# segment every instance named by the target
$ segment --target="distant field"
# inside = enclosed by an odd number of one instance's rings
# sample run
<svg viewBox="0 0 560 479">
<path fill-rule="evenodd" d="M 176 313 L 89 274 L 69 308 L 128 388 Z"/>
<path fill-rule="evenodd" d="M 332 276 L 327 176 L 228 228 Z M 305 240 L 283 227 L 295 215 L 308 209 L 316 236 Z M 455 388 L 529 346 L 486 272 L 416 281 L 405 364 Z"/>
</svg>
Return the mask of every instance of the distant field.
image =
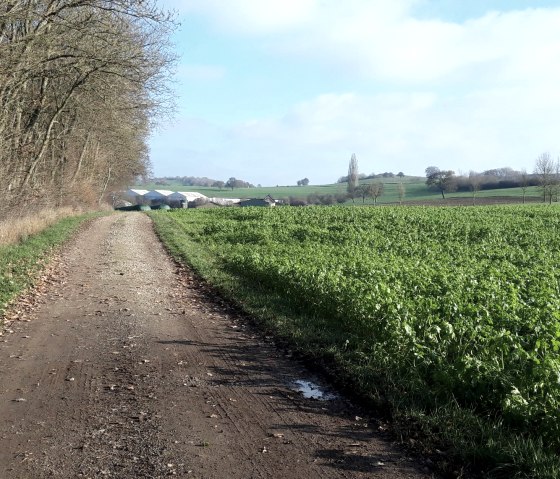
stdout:
<svg viewBox="0 0 560 479">
<path fill-rule="evenodd" d="M 175 191 L 189 191 L 198 192 L 209 197 L 234 198 L 262 198 L 269 194 L 276 199 L 286 199 L 290 197 L 305 199 L 309 194 L 325 195 L 329 194 L 333 195 L 346 193 L 346 183 L 324 185 L 294 186 L 260 187 L 250 188 L 222 189 L 207 187 L 184 186 L 179 183 L 170 183 L 166 185 L 158 185 L 151 183 L 143 185 L 136 185 L 135 188 L 148 189 L 165 189 Z M 441 194 L 428 189 L 423 178 L 415 177 L 405 177 L 402 182 L 405 186 L 406 192 L 403 202 L 426 202 L 430 201 L 443 202 Z M 400 180 L 391 178 L 384 180 L 367 180 L 361 183 L 368 183 L 372 181 L 381 181 L 384 185 L 384 194 L 378 199 L 378 203 L 385 204 L 398 203 L 399 199 L 397 189 Z M 521 187 L 504 189 L 486 190 L 477 192 L 476 199 L 512 197 L 510 198 L 521 199 L 522 195 Z M 540 197 L 540 190 L 536 187 L 529 187 L 527 191 L 526 198 L 535 200 Z M 447 199 L 460 198 L 467 199 L 472 197 L 472 193 L 467 192 L 445 194 Z M 356 198 L 355 203 L 362 203 L 362 198 Z M 367 198 L 366 203 L 371 204 L 373 199 Z"/>
</svg>

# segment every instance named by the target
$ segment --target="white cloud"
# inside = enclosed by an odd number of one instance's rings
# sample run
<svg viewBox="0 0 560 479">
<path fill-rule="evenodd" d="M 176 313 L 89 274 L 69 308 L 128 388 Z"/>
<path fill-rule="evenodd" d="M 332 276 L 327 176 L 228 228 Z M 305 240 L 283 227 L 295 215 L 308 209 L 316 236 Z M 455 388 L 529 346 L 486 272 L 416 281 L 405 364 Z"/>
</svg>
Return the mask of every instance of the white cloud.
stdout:
<svg viewBox="0 0 560 479">
<path fill-rule="evenodd" d="M 489 13 L 483 17 L 460 24 L 438 20 L 418 20 L 407 14 L 395 16 L 371 7 L 365 7 L 359 14 L 331 18 L 327 14 L 316 22 L 312 28 L 295 36 L 277 38 L 274 43 L 278 49 L 292 54 L 304 54 L 310 57 L 319 56 L 324 61 L 350 68 L 357 73 L 378 81 L 403 85 L 413 85 L 433 83 L 451 84 L 466 77 L 474 84 L 489 83 L 500 84 L 539 80 L 545 76 L 560 78 L 560 9 L 532 10 L 504 13 Z M 477 76 L 482 69 L 485 74 Z"/>
<path fill-rule="evenodd" d="M 264 46 L 292 55 L 302 55 L 344 67 L 351 67 L 357 72 L 378 80 L 411 84 L 450 80 L 455 76 L 478 72 L 482 68 L 488 71 L 484 76 L 487 81 L 512 81 L 547 74 L 560 79 L 560 9 L 529 9 L 504 13 L 490 12 L 482 17 L 459 23 L 436 19 L 426 20 L 414 18 L 413 11 L 421 0 L 308 0 L 270 0 L 266 1 L 242 0 L 174 0 L 183 12 L 200 14 L 209 18 L 222 28 L 244 35 L 258 35 Z"/>
<path fill-rule="evenodd" d="M 408 174 L 422 174 L 427 166 L 434 165 L 459 171 L 482 170 L 503 166 L 532 169 L 536 156 L 547 149 L 556 155 L 557 143 L 557 123 L 549 121 L 560 108 L 560 93 L 551 96 L 539 91 L 512 88 L 499 91 L 482 91 L 465 96 L 444 96 L 429 92 L 403 93 L 363 96 L 354 94 L 324 95 L 297 105 L 283 117 L 254 120 L 226 129 L 194 121 L 182 125 L 173 134 L 183 136 L 192 149 L 187 156 L 192 159 L 205 158 L 203 163 L 191 163 L 189 171 L 200 168 L 200 172 L 191 174 L 208 175 L 212 164 L 212 171 L 220 171 L 216 166 L 226 158 L 228 167 L 221 171 L 256 183 L 271 184 L 285 184 L 295 181 L 297 176 L 307 176 L 314 182 L 328 183 L 343 175 L 350 155 L 356 152 L 362 172 L 403 171 Z M 535 107 L 542 121 L 534 122 Z"/>
</svg>

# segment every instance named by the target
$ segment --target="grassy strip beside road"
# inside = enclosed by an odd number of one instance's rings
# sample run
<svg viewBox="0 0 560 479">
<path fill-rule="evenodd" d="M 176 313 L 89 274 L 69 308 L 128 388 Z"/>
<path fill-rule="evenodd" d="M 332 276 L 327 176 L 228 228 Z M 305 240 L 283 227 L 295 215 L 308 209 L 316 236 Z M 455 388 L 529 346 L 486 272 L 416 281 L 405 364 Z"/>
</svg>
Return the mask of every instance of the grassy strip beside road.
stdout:
<svg viewBox="0 0 560 479">
<path fill-rule="evenodd" d="M 67 217 L 38 233 L 28 237 L 19 243 L 0 247 L 0 325 L 1 317 L 9 303 L 26 289 L 33 285 L 46 265 L 53 250 L 69 238 L 84 221 L 97 214 L 88 214 L 84 215 Z"/>
<path fill-rule="evenodd" d="M 303 354 L 320 359 L 332 369 L 337 377 L 364 398 L 389 405 L 397 428 L 410 438 L 420 434 L 425 445 L 437 445 L 454 463 L 463 462 L 491 477 L 560 478 L 560 460 L 556 454 L 560 444 L 560 317 L 559 271 L 557 265 L 560 260 L 560 213 L 556 207 L 523 207 L 445 208 L 329 208 L 229 209 L 153 214 L 157 229 L 173 254 L 187 263 Z"/>
</svg>

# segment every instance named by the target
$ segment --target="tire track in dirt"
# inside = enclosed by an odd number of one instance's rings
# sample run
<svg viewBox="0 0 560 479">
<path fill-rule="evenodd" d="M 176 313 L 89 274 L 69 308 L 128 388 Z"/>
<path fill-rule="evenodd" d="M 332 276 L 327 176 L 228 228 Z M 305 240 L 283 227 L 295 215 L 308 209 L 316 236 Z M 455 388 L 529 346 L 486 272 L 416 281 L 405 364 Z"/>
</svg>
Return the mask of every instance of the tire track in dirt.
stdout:
<svg viewBox="0 0 560 479">
<path fill-rule="evenodd" d="M 382 478 L 411 479 L 432 477 L 428 470 L 382 436 L 366 419 L 356 417 L 361 414 L 345 400 L 321 401 L 306 399 L 288 387 L 289 382 L 309 375 L 302 366 L 288 358 L 269 341 L 254 332 L 245 320 L 207 292 L 190 272 L 178 269 L 165 253 L 154 234 L 149 217 L 134 213 L 99 218 L 77 235 L 62 254 L 57 269 L 58 280 L 47 289 L 46 297 L 32 314 L 31 321 L 14 322 L 0 340 L 0 478 L 161 478 L 169 476 L 195 478 Z"/>
</svg>

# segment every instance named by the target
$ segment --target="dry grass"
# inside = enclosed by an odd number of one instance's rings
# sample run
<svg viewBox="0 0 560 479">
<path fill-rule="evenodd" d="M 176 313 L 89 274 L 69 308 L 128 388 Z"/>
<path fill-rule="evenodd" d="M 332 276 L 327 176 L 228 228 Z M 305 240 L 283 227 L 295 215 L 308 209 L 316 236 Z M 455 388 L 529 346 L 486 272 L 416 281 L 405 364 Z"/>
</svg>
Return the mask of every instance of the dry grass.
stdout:
<svg viewBox="0 0 560 479">
<path fill-rule="evenodd" d="M 84 212 L 80 209 L 65 207 L 60 208 L 46 208 L 25 216 L 8 218 L 0 222 L 0 246 L 15 244 L 26 239 L 30 236 L 38 233 L 49 226 L 66 217 L 78 215 Z"/>
</svg>

